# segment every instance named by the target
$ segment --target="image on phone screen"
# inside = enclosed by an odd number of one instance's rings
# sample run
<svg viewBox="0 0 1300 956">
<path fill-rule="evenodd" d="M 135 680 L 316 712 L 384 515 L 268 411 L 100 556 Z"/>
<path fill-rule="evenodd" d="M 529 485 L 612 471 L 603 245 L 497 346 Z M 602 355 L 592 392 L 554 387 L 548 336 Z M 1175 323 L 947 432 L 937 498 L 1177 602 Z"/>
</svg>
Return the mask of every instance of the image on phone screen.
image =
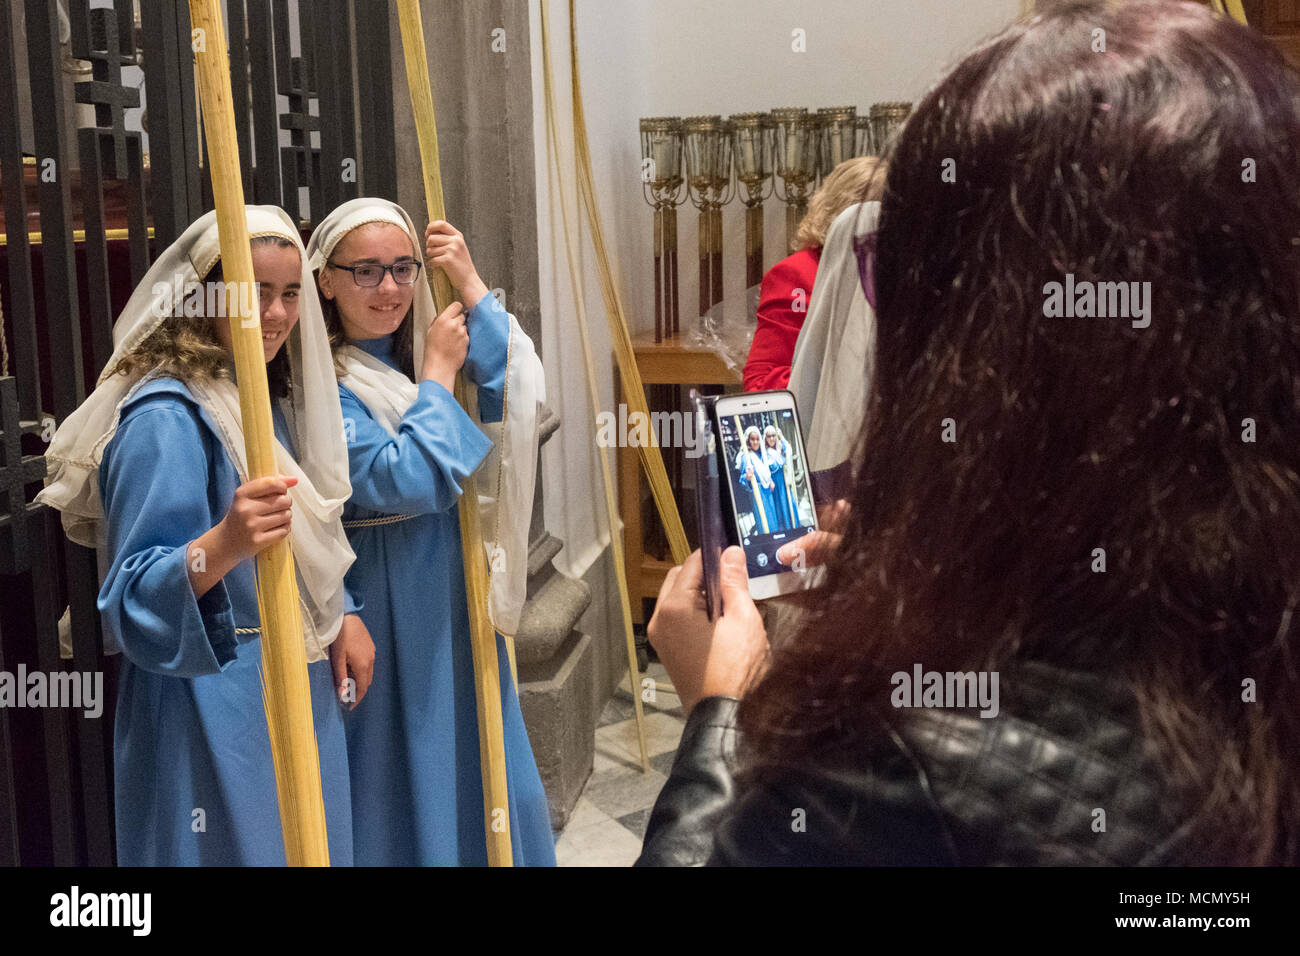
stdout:
<svg viewBox="0 0 1300 956">
<path fill-rule="evenodd" d="M 723 445 L 723 457 L 739 541 L 746 553 L 750 578 L 792 570 L 776 560 L 776 552 L 782 545 L 815 529 L 816 523 L 807 465 L 802 455 L 794 412 L 787 407 L 763 411 L 718 415 L 719 434 Z"/>
</svg>

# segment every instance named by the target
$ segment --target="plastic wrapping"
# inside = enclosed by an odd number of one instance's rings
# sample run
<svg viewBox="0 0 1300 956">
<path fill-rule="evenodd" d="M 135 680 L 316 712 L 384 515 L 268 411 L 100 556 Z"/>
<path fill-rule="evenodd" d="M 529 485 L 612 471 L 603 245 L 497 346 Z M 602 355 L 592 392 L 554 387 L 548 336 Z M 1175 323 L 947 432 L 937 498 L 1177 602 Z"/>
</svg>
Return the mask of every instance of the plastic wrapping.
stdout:
<svg viewBox="0 0 1300 956">
<path fill-rule="evenodd" d="M 729 297 L 723 299 L 698 318 L 694 326 L 686 336 L 690 346 L 706 348 L 719 356 L 727 366 L 740 375 L 748 357 L 757 322 L 757 309 L 760 298 L 760 285 L 755 285 L 746 289 L 741 298 Z"/>
</svg>

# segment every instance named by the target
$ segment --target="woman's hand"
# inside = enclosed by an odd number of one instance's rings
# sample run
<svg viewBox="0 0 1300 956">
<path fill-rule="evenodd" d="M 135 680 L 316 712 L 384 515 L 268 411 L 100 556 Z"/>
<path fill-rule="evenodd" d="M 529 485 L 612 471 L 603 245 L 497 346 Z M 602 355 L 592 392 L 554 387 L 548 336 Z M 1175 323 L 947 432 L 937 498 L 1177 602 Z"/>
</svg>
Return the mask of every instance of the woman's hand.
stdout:
<svg viewBox="0 0 1300 956">
<path fill-rule="evenodd" d="M 848 515 L 850 506 L 847 501 L 840 499 L 819 509 L 818 516 L 820 528 L 785 544 L 778 549 L 775 556 L 778 562 L 798 572 L 805 572 L 826 564 L 841 542 L 843 536 L 841 532 Z M 816 589 L 801 589 L 786 594 L 773 600 L 800 608 L 807 612 L 815 612 L 825 600 Z"/>
<path fill-rule="evenodd" d="M 292 502 L 287 490 L 296 485 L 298 479 L 290 476 L 275 476 L 251 480 L 239 486 L 225 516 L 217 524 L 187 545 L 186 552 L 188 574 L 195 598 L 202 597 L 241 561 L 252 557 L 286 537 L 290 531 Z"/>
<path fill-rule="evenodd" d="M 456 373 L 461 369 L 467 356 L 469 341 L 463 304 L 455 301 L 430 324 L 425 337 L 424 354 L 422 358 L 422 377 L 438 382 L 449 391 L 453 390 Z"/>
<path fill-rule="evenodd" d="M 829 558 L 842 539 L 841 530 L 848 515 L 849 505 L 846 500 L 839 499 L 821 509 L 818 514 L 820 529 L 809 533 L 787 543 L 778 549 L 775 556 L 781 564 L 801 571 L 826 564 Z"/>
<path fill-rule="evenodd" d="M 291 523 L 292 501 L 287 491 L 297 484 L 297 478 L 282 475 L 254 479 L 239 486 L 225 516 L 217 527 L 223 550 L 235 563 L 254 556 L 289 535 Z"/>
<path fill-rule="evenodd" d="M 722 616 L 715 622 L 708 621 L 704 603 L 702 558 L 698 549 L 682 565 L 669 570 L 658 597 L 655 612 L 648 626 L 648 636 L 672 680 L 687 714 L 703 698 L 714 696 L 741 697 L 765 668 L 769 646 L 761 617 L 749 593 L 744 551 L 735 545 L 723 551 L 721 565 Z"/>
<path fill-rule="evenodd" d="M 329 647 L 329 654 L 337 691 L 341 702 L 350 710 L 355 709 L 365 695 L 372 682 L 375 653 L 375 647 L 367 628 L 358 614 L 345 615 L 338 637 Z"/>
<path fill-rule="evenodd" d="M 472 309 L 489 291 L 479 276 L 472 261 L 463 235 L 448 222 L 440 220 L 429 224 L 426 229 L 426 258 L 430 264 L 443 270 L 452 284 L 459 292 L 467 307 Z"/>
</svg>

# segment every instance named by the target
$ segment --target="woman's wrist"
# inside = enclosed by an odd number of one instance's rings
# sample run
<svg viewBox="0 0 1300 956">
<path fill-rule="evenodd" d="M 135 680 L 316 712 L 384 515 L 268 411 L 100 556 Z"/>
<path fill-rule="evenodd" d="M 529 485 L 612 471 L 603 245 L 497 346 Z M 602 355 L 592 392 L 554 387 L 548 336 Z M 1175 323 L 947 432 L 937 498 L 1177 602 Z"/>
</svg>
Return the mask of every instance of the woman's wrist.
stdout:
<svg viewBox="0 0 1300 956">
<path fill-rule="evenodd" d="M 490 291 L 476 273 L 460 290 L 466 311 L 473 309 Z"/>
<path fill-rule="evenodd" d="M 238 562 L 237 556 L 232 560 L 225 530 L 224 519 L 185 546 L 187 572 L 195 597 L 200 599 L 226 575 Z"/>
<path fill-rule="evenodd" d="M 454 392 L 455 376 L 455 370 L 441 363 L 427 363 L 424 368 L 422 379 L 428 381 L 435 382 L 450 392 Z"/>
</svg>

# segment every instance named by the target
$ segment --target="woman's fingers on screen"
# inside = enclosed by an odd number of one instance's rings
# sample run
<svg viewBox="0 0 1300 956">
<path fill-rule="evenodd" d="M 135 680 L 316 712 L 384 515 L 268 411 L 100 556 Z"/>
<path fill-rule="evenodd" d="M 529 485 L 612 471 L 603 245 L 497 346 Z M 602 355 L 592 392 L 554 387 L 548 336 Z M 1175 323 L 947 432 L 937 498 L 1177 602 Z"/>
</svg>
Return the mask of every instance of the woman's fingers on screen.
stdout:
<svg viewBox="0 0 1300 956">
<path fill-rule="evenodd" d="M 811 532 L 783 545 L 776 553 L 777 560 L 784 565 L 800 570 L 825 564 L 829 554 L 841 539 L 840 535 L 823 530 Z"/>
</svg>

